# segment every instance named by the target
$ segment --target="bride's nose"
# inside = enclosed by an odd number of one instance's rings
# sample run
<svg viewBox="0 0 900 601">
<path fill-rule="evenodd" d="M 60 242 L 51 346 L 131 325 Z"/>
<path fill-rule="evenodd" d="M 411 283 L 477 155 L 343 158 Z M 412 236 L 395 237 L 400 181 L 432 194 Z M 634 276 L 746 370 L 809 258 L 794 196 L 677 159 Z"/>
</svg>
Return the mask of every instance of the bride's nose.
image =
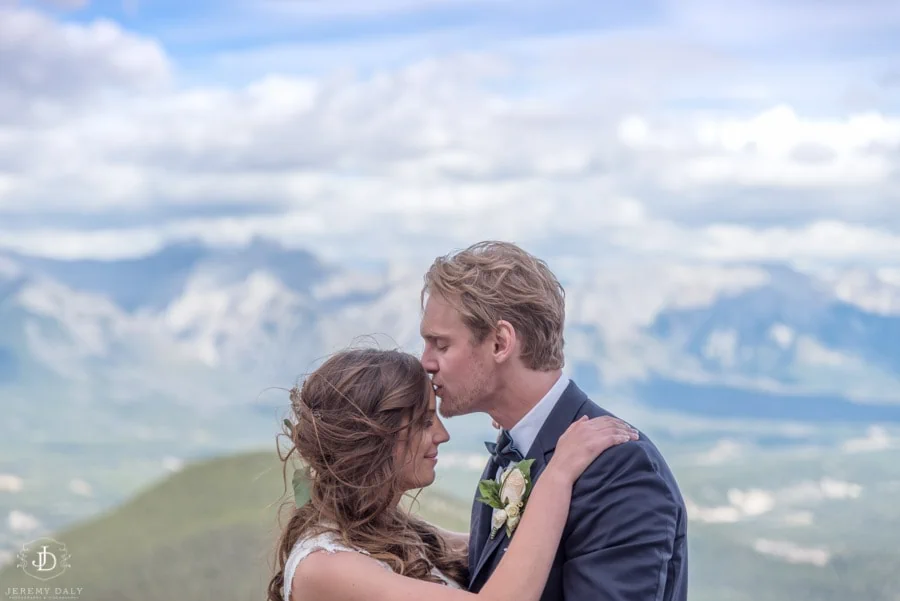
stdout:
<svg viewBox="0 0 900 601">
<path fill-rule="evenodd" d="M 437 426 L 433 434 L 433 441 L 437 444 L 441 444 L 445 442 L 449 441 L 450 437 L 449 433 L 446 429 L 442 422 L 438 419 Z"/>
</svg>

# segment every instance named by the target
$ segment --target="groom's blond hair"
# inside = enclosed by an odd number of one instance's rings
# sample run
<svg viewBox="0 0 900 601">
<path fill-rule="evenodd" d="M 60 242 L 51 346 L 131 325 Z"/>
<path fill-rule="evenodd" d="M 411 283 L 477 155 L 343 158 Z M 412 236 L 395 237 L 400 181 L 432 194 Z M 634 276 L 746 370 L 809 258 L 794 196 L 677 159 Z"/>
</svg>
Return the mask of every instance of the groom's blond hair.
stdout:
<svg viewBox="0 0 900 601">
<path fill-rule="evenodd" d="M 546 263 L 513 243 L 496 241 L 483 241 L 457 252 L 437 258 L 426 274 L 421 298 L 424 306 L 425 294 L 438 294 L 454 306 L 471 332 L 476 343 L 481 343 L 502 319 L 510 322 L 522 340 L 521 360 L 529 369 L 547 371 L 563 368 L 564 363 L 565 291 Z"/>
</svg>

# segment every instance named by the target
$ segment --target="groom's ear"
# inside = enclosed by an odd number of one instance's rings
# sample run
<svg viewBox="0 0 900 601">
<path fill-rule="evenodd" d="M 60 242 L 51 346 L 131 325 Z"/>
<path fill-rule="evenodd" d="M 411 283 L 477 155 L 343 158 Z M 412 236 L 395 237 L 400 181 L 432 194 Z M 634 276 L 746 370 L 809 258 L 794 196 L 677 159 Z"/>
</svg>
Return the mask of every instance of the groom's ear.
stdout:
<svg viewBox="0 0 900 601">
<path fill-rule="evenodd" d="M 493 336 L 493 344 L 492 353 L 496 362 L 501 363 L 508 361 L 513 357 L 516 351 L 517 342 L 517 338 L 515 329 L 510 322 L 504 320 L 500 320 L 495 328 Z"/>
</svg>

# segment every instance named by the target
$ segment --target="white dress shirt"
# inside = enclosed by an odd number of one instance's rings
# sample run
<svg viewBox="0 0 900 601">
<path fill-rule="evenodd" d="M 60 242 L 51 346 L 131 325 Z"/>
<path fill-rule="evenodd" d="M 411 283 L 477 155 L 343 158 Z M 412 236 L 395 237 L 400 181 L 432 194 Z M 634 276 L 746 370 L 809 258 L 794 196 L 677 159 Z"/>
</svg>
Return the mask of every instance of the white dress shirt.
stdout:
<svg viewBox="0 0 900 601">
<path fill-rule="evenodd" d="M 515 447 L 524 456 L 528 453 L 544 423 L 571 381 L 563 374 L 540 401 L 513 427 L 509 431 Z"/>
</svg>

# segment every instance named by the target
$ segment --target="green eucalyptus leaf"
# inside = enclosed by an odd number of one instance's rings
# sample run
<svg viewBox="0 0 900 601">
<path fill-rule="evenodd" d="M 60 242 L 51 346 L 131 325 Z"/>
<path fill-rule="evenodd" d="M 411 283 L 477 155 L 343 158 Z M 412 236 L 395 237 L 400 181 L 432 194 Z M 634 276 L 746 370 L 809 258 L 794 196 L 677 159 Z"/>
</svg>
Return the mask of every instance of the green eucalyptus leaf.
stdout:
<svg viewBox="0 0 900 601">
<path fill-rule="evenodd" d="M 517 468 L 522 472 L 526 479 L 526 480 L 531 481 L 531 467 L 535 460 L 533 459 L 527 459 L 523 460 L 517 464 Z"/>
<path fill-rule="evenodd" d="M 306 477 L 305 477 L 302 469 L 295 469 L 292 479 L 292 484 L 295 502 L 295 506 L 299 508 L 304 504 L 308 493 L 306 486 L 307 486 Z"/>
<path fill-rule="evenodd" d="M 500 491 L 499 485 L 496 481 L 490 480 L 481 480 L 479 483 L 479 492 L 481 496 L 477 501 L 487 504 L 492 507 L 502 509 L 503 507 L 501 502 L 499 493 Z"/>
<path fill-rule="evenodd" d="M 495 481 L 491 480 L 481 480 L 479 483 L 479 491 L 483 496 L 487 497 L 493 494 L 499 493 L 499 485 Z"/>
<path fill-rule="evenodd" d="M 498 509 L 502 509 L 501 504 L 494 499 L 479 497 L 477 501 L 488 505 L 493 508 Z"/>
</svg>

